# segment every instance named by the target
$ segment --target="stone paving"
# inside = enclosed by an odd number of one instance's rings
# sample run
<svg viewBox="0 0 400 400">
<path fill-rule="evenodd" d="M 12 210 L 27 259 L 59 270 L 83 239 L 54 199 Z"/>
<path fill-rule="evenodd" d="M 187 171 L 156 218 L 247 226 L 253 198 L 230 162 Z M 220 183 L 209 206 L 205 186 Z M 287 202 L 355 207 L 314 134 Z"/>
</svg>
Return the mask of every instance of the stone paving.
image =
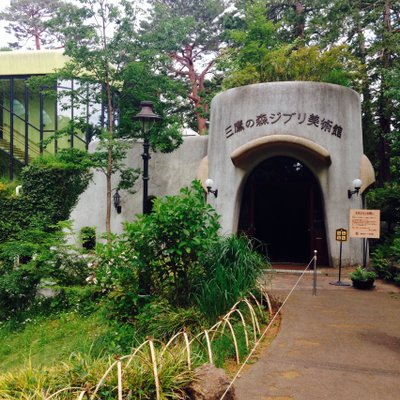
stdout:
<svg viewBox="0 0 400 400">
<path fill-rule="evenodd" d="M 283 309 L 280 331 L 270 346 L 261 350 L 257 361 L 245 369 L 235 383 L 237 400 L 316 400 L 329 399 L 352 400 L 400 400 L 400 288 L 377 281 L 375 289 L 371 291 L 363 291 L 348 287 L 336 286 L 329 284 L 338 280 L 338 271 L 333 269 L 320 269 L 317 284 L 317 296 L 312 296 L 312 275 L 304 275 Z M 300 276 L 293 274 L 275 273 L 268 284 L 271 293 L 283 300 Z M 347 277 L 349 271 L 345 269 L 340 280 L 350 282 Z"/>
</svg>

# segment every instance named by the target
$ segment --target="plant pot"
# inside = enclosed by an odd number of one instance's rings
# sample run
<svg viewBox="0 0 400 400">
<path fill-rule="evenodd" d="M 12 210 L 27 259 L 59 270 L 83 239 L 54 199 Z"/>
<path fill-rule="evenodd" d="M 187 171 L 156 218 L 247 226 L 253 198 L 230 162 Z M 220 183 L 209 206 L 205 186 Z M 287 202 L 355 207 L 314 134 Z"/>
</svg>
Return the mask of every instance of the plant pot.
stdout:
<svg viewBox="0 0 400 400">
<path fill-rule="evenodd" d="M 374 283 L 375 279 L 362 280 L 358 280 L 352 279 L 353 287 L 364 290 L 369 290 L 373 288 L 374 288 Z"/>
</svg>

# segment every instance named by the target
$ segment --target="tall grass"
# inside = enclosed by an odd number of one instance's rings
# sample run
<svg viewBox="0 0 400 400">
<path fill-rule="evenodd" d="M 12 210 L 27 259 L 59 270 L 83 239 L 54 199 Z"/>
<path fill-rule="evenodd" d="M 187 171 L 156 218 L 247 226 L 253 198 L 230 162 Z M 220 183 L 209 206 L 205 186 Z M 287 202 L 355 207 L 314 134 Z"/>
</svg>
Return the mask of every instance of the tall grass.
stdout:
<svg viewBox="0 0 400 400">
<path fill-rule="evenodd" d="M 31 364 L 14 372 L 0 376 L 0 398 L 4 400 L 13 399 L 43 400 L 60 390 L 60 393 L 51 398 L 56 400 L 67 399 L 76 399 L 82 388 L 86 388 L 89 394 L 94 392 L 98 383 L 102 381 L 98 389 L 96 398 L 104 400 L 113 400 L 117 398 L 118 385 L 117 368 L 112 369 L 102 382 L 103 375 L 116 360 L 111 357 L 103 357 L 93 358 L 87 354 L 74 354 L 69 360 L 51 368 L 33 368 Z M 158 368 L 158 377 L 161 390 L 161 399 L 183 399 L 184 388 L 193 378 L 193 372 L 188 370 L 184 352 L 173 350 L 163 353 L 157 352 Z M 124 399 L 156 399 L 156 387 L 152 364 L 146 350 L 132 359 L 128 367 L 125 361 L 123 371 L 122 390 Z"/>
<path fill-rule="evenodd" d="M 220 316 L 225 314 L 233 305 L 239 299 L 245 297 L 249 290 L 253 288 L 256 284 L 257 279 L 260 275 L 263 268 L 267 267 L 268 263 L 254 248 L 253 243 L 245 236 L 237 236 L 234 235 L 222 238 L 211 247 L 207 255 L 202 261 L 205 272 L 204 276 L 200 277 L 196 291 L 194 295 L 194 300 L 200 310 L 210 322 L 214 321 Z"/>
</svg>

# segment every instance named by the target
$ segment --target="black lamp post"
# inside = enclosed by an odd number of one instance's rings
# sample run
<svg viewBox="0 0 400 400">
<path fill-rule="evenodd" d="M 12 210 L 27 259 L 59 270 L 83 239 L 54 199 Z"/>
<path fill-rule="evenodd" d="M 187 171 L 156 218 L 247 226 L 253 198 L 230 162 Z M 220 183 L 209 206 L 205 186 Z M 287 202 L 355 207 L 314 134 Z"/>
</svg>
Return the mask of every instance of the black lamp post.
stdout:
<svg viewBox="0 0 400 400">
<path fill-rule="evenodd" d="M 160 116 L 154 113 L 153 108 L 153 103 L 150 101 L 142 101 L 140 104 L 141 108 L 140 112 L 132 118 L 135 120 L 140 121 L 142 125 L 143 141 L 143 155 L 142 153 L 143 162 L 143 214 L 147 214 L 149 212 L 148 205 L 148 182 L 149 178 L 148 169 L 148 162 L 151 157 L 149 153 L 150 144 L 149 135 L 150 130 L 155 122 L 163 120 Z"/>
</svg>

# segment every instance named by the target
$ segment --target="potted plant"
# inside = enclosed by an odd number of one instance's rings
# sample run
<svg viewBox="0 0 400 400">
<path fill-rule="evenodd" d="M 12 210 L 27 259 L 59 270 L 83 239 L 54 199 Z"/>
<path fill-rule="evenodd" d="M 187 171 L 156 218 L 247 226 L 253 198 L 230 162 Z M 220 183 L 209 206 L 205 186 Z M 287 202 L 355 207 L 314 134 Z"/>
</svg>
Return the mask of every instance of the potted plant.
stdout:
<svg viewBox="0 0 400 400">
<path fill-rule="evenodd" d="M 350 277 L 352 281 L 355 288 L 362 289 L 372 289 L 374 286 L 374 282 L 376 277 L 376 273 L 375 272 L 364 269 L 360 266 L 358 266 L 356 270 L 350 274 Z"/>
<path fill-rule="evenodd" d="M 80 235 L 81 243 L 83 248 L 89 251 L 94 249 L 96 245 L 96 231 L 94 227 L 87 226 L 83 226 L 80 231 Z"/>
</svg>

